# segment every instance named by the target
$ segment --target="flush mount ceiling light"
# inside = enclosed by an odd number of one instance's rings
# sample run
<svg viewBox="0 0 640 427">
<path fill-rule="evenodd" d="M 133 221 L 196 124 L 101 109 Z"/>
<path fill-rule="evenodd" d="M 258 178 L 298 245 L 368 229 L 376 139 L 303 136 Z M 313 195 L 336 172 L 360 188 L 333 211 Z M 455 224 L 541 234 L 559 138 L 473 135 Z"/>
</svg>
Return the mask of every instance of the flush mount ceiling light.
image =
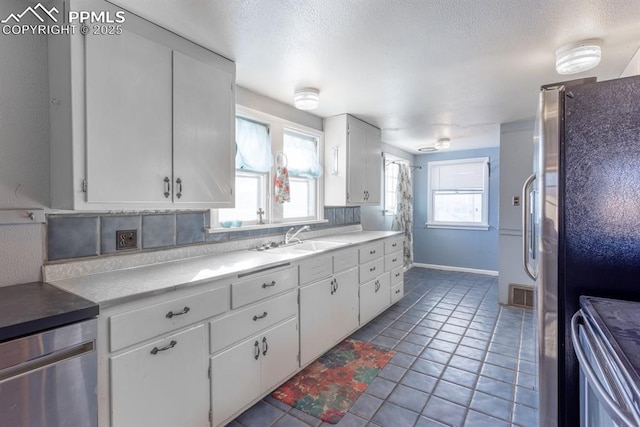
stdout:
<svg viewBox="0 0 640 427">
<path fill-rule="evenodd" d="M 434 146 L 426 146 L 418 148 L 418 151 L 428 153 L 428 152 L 432 152 L 437 151 L 437 148 Z"/>
<path fill-rule="evenodd" d="M 314 88 L 306 87 L 295 90 L 294 95 L 294 104 L 297 109 L 304 110 L 312 110 L 318 107 L 319 101 L 319 90 Z"/>
<path fill-rule="evenodd" d="M 437 149 L 446 149 L 450 147 L 450 139 L 448 138 L 442 138 L 438 139 L 434 146 Z"/>
<path fill-rule="evenodd" d="M 560 48 L 556 52 L 556 69 L 558 73 L 563 75 L 574 74 L 589 70 L 598 65 L 601 59 L 601 40 L 597 39 L 589 39 L 566 45 Z"/>
</svg>

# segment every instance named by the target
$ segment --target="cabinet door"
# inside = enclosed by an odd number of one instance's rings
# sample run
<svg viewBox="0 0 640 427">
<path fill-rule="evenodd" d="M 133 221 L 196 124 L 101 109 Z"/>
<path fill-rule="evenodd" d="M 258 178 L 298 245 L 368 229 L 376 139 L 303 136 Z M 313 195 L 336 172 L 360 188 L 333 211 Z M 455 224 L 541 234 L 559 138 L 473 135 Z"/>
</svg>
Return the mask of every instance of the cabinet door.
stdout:
<svg viewBox="0 0 640 427">
<path fill-rule="evenodd" d="M 348 170 L 347 189 L 349 203 L 365 203 L 365 190 L 368 183 L 366 181 L 366 156 L 367 136 L 366 129 L 351 122 L 348 124 Z"/>
<path fill-rule="evenodd" d="M 390 273 L 386 273 L 365 284 L 360 286 L 360 323 L 361 325 L 369 321 L 390 305 L 391 298 L 390 283 Z"/>
<path fill-rule="evenodd" d="M 365 174 L 367 195 L 366 202 L 370 204 L 380 204 L 381 198 L 382 159 L 380 132 L 376 129 L 371 129 L 367 131 L 367 139 L 365 159 L 366 158 L 365 164 L 366 170 Z"/>
<path fill-rule="evenodd" d="M 211 358 L 211 395 L 212 425 L 217 426 L 258 396 L 261 391 L 261 345 L 259 336 L 255 336 Z M 176 423 L 175 426 L 189 424 L 183 423 Z M 138 424 L 142 425 L 152 425 L 150 424 Z"/>
<path fill-rule="evenodd" d="M 334 334 L 331 330 L 332 318 L 332 304 L 334 303 L 333 286 L 333 278 L 328 278 L 300 289 L 300 341 L 301 365 L 305 365 L 310 362 L 333 346 L 334 340 Z"/>
<path fill-rule="evenodd" d="M 205 339 L 204 325 L 201 325 L 111 358 L 111 381 L 112 427 L 150 426 L 173 427 L 181 425 L 198 426 L 208 425 L 208 406 L 206 401 L 207 377 Z"/>
<path fill-rule="evenodd" d="M 334 292 L 332 300 L 331 320 L 332 324 L 332 335 L 333 343 L 337 343 L 341 339 L 358 327 L 358 317 L 359 311 L 358 290 L 359 286 L 358 279 L 358 268 L 352 269 L 335 275 L 334 282 Z"/>
<path fill-rule="evenodd" d="M 172 173 L 172 92 L 171 50 L 130 31 L 114 37 L 87 34 L 85 38 L 86 68 L 86 153 L 87 202 L 150 203 L 171 204 L 170 194 L 165 192 Z"/>
<path fill-rule="evenodd" d="M 174 142 L 173 153 L 174 161 L 173 194 L 175 203 L 204 203 L 212 207 L 232 207 L 234 199 L 232 190 L 235 182 L 234 146 L 235 142 L 233 75 L 219 68 L 174 51 L 173 56 L 173 128 Z"/>
<path fill-rule="evenodd" d="M 261 356 L 262 364 L 261 368 L 262 388 L 262 393 L 266 392 L 281 382 L 292 373 L 296 371 L 299 366 L 298 358 L 299 348 L 298 317 L 289 320 L 264 333 L 260 341 L 262 351 Z"/>
</svg>

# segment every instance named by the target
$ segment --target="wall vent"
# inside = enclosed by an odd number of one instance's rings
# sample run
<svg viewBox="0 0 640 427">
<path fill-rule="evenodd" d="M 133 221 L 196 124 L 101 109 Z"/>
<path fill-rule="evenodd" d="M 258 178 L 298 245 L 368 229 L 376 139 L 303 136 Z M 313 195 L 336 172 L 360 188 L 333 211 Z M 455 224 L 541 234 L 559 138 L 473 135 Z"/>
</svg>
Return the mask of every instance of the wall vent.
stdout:
<svg viewBox="0 0 640 427">
<path fill-rule="evenodd" d="M 534 308 L 534 288 L 530 286 L 513 284 L 510 284 L 509 289 L 509 304 L 513 306 L 521 307 L 526 308 Z"/>
</svg>

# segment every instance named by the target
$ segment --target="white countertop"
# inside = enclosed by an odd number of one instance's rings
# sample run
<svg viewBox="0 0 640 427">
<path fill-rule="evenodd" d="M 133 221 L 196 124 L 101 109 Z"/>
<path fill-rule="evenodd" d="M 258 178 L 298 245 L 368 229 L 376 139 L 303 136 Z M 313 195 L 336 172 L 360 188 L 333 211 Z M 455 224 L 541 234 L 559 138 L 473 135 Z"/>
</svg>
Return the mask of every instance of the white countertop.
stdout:
<svg viewBox="0 0 640 427">
<path fill-rule="evenodd" d="M 173 291 L 177 289 L 235 276 L 240 273 L 245 273 L 313 256 L 318 252 L 278 252 L 247 250 L 241 250 L 234 252 L 203 256 L 108 272 L 50 282 L 54 286 L 100 304 L 102 308 L 157 294 Z M 351 244 L 355 245 L 400 234 L 395 231 L 359 231 L 325 236 L 312 240 L 344 243 L 345 244 L 332 250 L 344 249 Z"/>
</svg>

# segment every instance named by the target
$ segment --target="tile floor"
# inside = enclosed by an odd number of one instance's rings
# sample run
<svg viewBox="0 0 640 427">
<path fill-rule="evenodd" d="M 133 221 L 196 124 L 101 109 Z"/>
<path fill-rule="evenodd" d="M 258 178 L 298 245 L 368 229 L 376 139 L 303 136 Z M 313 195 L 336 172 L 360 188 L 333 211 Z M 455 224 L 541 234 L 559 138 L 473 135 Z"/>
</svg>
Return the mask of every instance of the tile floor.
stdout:
<svg viewBox="0 0 640 427">
<path fill-rule="evenodd" d="M 483 275 L 414 268 L 405 273 L 405 297 L 351 336 L 395 349 L 396 355 L 355 403 L 337 426 L 341 427 L 378 426 L 386 427 L 469 426 L 474 427 L 537 426 L 537 393 L 534 389 L 536 367 L 533 313 L 529 310 L 500 306 L 497 302 L 497 278 Z M 267 396 L 228 425 L 228 427 L 281 427 L 332 426 Z"/>
</svg>

